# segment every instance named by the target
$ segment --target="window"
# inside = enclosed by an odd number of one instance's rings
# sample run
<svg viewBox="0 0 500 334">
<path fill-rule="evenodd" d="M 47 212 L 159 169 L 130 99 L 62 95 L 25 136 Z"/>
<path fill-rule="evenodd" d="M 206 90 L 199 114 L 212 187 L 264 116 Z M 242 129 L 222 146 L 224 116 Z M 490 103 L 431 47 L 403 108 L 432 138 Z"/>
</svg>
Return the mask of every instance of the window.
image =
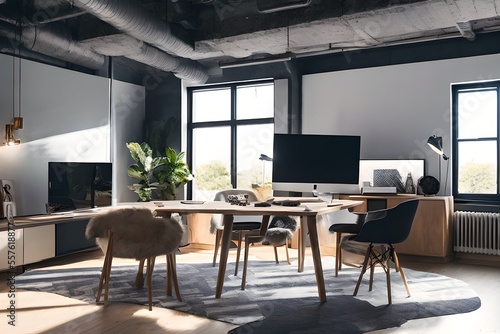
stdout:
<svg viewBox="0 0 500 334">
<path fill-rule="evenodd" d="M 255 83 L 231 84 L 209 87 L 189 88 L 188 93 L 188 141 L 187 160 L 195 179 L 188 185 L 188 198 L 196 200 L 213 200 L 215 193 L 221 190 L 231 188 L 262 190 L 261 184 L 269 184 L 270 189 L 272 163 L 258 159 L 261 154 L 272 156 L 274 128 L 274 85 L 272 81 Z"/>
<path fill-rule="evenodd" d="M 476 200 L 485 202 L 498 201 L 500 197 L 498 178 L 499 172 L 499 123 L 499 105 L 500 81 L 474 84 L 452 85 L 453 149 L 453 195 L 458 199 Z"/>
</svg>

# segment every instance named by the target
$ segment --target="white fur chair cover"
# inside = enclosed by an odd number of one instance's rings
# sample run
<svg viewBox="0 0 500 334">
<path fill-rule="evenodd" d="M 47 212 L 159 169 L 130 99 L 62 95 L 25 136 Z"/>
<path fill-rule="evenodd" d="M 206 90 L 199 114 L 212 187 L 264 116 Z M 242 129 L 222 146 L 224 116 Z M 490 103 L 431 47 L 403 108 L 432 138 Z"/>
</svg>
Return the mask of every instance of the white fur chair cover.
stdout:
<svg viewBox="0 0 500 334">
<path fill-rule="evenodd" d="M 297 222 L 294 218 L 287 216 L 274 216 L 270 223 L 267 231 L 265 235 L 265 239 L 273 246 L 280 246 L 285 244 L 287 240 L 291 239 L 296 231 L 297 227 Z"/>
<path fill-rule="evenodd" d="M 90 220 L 86 228 L 86 236 L 88 239 L 95 238 L 97 243 L 105 254 L 108 242 L 108 229 L 113 232 L 113 257 L 134 258 L 139 260 L 154 256 L 170 253 L 177 249 L 182 239 L 183 231 L 181 224 L 177 221 L 172 219 L 154 217 L 150 209 L 144 208 L 120 208 L 104 213 L 94 217 Z"/>
</svg>

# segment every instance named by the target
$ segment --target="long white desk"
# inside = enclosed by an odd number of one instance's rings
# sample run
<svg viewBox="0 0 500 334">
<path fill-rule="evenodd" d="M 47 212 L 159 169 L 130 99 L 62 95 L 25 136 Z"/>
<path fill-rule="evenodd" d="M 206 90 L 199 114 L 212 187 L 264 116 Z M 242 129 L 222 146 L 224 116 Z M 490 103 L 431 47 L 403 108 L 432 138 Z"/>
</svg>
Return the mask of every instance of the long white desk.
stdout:
<svg viewBox="0 0 500 334">
<path fill-rule="evenodd" d="M 304 267 L 305 247 L 305 225 L 308 229 L 320 302 L 326 302 L 326 296 L 325 287 L 317 229 L 317 216 L 361 205 L 363 201 L 347 200 L 335 200 L 329 204 L 322 202 L 307 202 L 295 207 L 273 205 L 268 207 L 256 207 L 252 204 L 245 206 L 233 205 L 229 203 L 219 201 L 213 202 L 205 202 L 202 204 L 183 204 L 184 201 L 169 201 L 155 202 L 157 215 L 165 216 L 169 217 L 173 213 L 192 214 L 199 213 L 220 214 L 224 215 L 223 223 L 224 227 L 221 245 L 221 252 L 215 297 L 220 298 L 222 293 L 233 226 L 233 215 L 263 215 L 263 222 L 268 222 L 270 216 L 278 215 L 299 216 L 301 228 L 300 227 L 298 258 L 299 264 L 298 270 L 302 272 Z"/>
</svg>

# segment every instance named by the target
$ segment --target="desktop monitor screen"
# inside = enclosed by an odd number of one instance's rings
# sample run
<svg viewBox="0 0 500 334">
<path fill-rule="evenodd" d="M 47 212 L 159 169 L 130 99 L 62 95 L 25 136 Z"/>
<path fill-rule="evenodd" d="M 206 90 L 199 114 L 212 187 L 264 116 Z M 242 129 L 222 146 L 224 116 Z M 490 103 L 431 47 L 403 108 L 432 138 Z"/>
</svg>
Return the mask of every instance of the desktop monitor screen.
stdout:
<svg viewBox="0 0 500 334">
<path fill-rule="evenodd" d="M 73 210 L 107 206 L 111 206 L 112 174 L 112 164 L 104 162 L 48 162 L 48 188 L 49 204 L 54 211 L 69 211 Z"/>
<path fill-rule="evenodd" d="M 359 193 L 360 136 L 334 135 L 275 134 L 273 152 L 273 190 L 300 192 L 311 192 L 315 190 L 322 192 L 349 193 Z"/>
</svg>

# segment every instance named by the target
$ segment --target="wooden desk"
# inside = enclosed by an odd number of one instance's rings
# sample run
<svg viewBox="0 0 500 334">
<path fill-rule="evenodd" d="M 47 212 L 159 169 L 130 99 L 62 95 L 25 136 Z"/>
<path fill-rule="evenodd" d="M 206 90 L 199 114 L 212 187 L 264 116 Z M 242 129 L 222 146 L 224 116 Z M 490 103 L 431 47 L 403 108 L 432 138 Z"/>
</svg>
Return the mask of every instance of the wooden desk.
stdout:
<svg viewBox="0 0 500 334">
<path fill-rule="evenodd" d="M 273 205 L 269 207 L 256 207 L 252 205 L 244 206 L 232 205 L 229 203 L 219 201 L 215 202 L 206 202 L 202 204 L 182 204 L 181 201 L 169 201 L 161 202 L 155 211 L 158 215 L 169 216 L 173 213 L 194 214 L 199 213 L 224 214 L 224 227 L 221 245 L 221 252 L 215 297 L 220 298 L 222 293 L 233 226 L 233 215 L 263 215 L 263 222 L 268 222 L 271 215 L 280 215 L 299 216 L 301 226 L 300 230 L 298 259 L 299 263 L 298 271 L 302 272 L 304 267 L 305 247 L 305 227 L 307 224 L 308 229 L 319 297 L 321 302 L 326 302 L 326 296 L 325 287 L 317 229 L 317 222 L 316 217 L 319 215 L 333 212 L 361 205 L 363 201 L 349 200 L 336 200 L 329 206 L 322 202 L 308 202 L 296 207 L 289 207 Z"/>
</svg>

